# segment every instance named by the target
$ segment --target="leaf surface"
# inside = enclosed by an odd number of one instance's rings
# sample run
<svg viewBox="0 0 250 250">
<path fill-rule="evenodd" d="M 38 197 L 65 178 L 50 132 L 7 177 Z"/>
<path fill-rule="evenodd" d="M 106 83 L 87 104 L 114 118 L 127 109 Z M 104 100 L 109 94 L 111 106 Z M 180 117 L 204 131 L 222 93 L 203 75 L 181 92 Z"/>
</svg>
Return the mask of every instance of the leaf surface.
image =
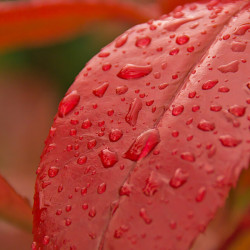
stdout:
<svg viewBox="0 0 250 250">
<path fill-rule="evenodd" d="M 136 26 L 124 33 L 92 59 L 80 73 L 59 106 L 59 110 L 49 134 L 38 171 L 34 201 L 34 239 L 33 248 L 42 247 L 46 249 L 60 248 L 113 249 L 165 249 L 167 244 L 170 249 L 187 249 L 200 231 L 204 229 L 218 207 L 222 205 L 231 185 L 235 183 L 242 168 L 247 166 L 249 150 L 246 139 L 247 127 L 247 96 L 249 92 L 249 77 L 247 73 L 249 49 L 247 42 L 248 31 L 246 22 L 248 13 L 247 7 L 240 12 L 246 1 L 221 1 L 216 4 L 212 1 L 188 5 L 180 11 L 175 11 L 159 20 Z M 239 16 L 233 17 L 239 12 Z"/>
</svg>

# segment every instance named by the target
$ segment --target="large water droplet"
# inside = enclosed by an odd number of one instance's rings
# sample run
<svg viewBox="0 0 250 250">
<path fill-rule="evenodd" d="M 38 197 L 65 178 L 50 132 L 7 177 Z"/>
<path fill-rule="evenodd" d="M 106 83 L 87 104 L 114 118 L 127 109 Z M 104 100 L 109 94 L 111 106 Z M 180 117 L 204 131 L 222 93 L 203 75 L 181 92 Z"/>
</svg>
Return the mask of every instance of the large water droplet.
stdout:
<svg viewBox="0 0 250 250">
<path fill-rule="evenodd" d="M 160 141 L 160 137 L 159 133 L 157 129 L 151 129 L 143 133 L 139 136 L 137 138 L 130 147 L 128 151 L 124 154 L 124 157 L 133 161 L 137 161 L 147 156 L 155 147 Z"/>
<path fill-rule="evenodd" d="M 208 90 L 214 87 L 218 82 L 218 80 L 210 80 L 208 81 L 202 85 L 202 89 L 204 90 Z"/>
<path fill-rule="evenodd" d="M 49 168 L 48 172 L 48 176 L 51 178 L 55 177 L 58 173 L 59 172 L 59 168 L 54 166 L 53 166 Z"/>
<path fill-rule="evenodd" d="M 109 149 L 105 149 L 101 151 L 99 155 L 100 158 L 102 163 L 105 168 L 113 167 L 116 163 L 118 161 L 118 157 L 116 152 L 110 151 Z"/>
<path fill-rule="evenodd" d="M 189 36 L 185 35 L 181 35 L 183 36 L 178 36 L 176 39 L 176 43 L 180 45 L 186 44 L 189 40 L 190 39 Z"/>
<path fill-rule="evenodd" d="M 124 86 L 118 86 L 116 89 L 116 94 L 119 95 L 125 94 L 128 90 L 128 86 L 126 85 L 122 85 Z"/>
<path fill-rule="evenodd" d="M 137 79 L 146 76 L 152 72 L 152 67 L 151 65 L 143 66 L 136 65 L 132 64 L 128 64 L 124 66 L 117 75 L 120 78 L 127 80 L 132 79 Z"/>
<path fill-rule="evenodd" d="M 95 139 L 92 139 L 88 141 L 87 145 L 88 149 L 93 149 L 96 145 L 97 143 Z"/>
<path fill-rule="evenodd" d="M 230 107 L 229 110 L 230 113 L 237 117 L 241 117 L 244 116 L 246 108 L 247 107 L 245 107 L 238 105 L 234 105 Z"/>
<path fill-rule="evenodd" d="M 142 48 L 146 48 L 151 42 L 151 38 L 147 36 L 147 37 L 138 38 L 135 44 L 137 47 Z"/>
<path fill-rule="evenodd" d="M 238 71 L 239 67 L 239 62 L 240 61 L 237 60 L 233 61 L 225 65 L 222 65 L 218 67 L 218 70 L 223 73 L 227 73 L 230 72 L 234 73 Z"/>
<path fill-rule="evenodd" d="M 228 147 L 234 147 L 238 146 L 241 142 L 241 140 L 239 140 L 234 137 L 230 135 L 223 135 L 219 137 L 219 139 L 223 146 Z"/>
<path fill-rule="evenodd" d="M 240 35 L 240 36 L 245 34 L 248 29 L 250 29 L 250 23 L 245 24 L 241 25 L 239 28 L 238 27 L 234 33 L 236 35 Z"/>
<path fill-rule="evenodd" d="M 80 96 L 75 89 L 74 91 L 73 91 L 64 97 L 62 101 L 61 101 L 59 105 L 58 112 L 59 117 L 63 117 L 69 113 L 76 107 L 79 102 L 80 98 Z"/>
<path fill-rule="evenodd" d="M 104 96 L 102 95 L 104 95 L 106 91 L 109 86 L 109 84 L 110 83 L 106 82 L 104 83 L 100 86 L 94 89 L 93 92 L 94 95 L 100 98 Z"/>
<path fill-rule="evenodd" d="M 171 187 L 175 188 L 179 188 L 180 187 L 185 183 L 186 183 L 187 180 L 189 175 L 188 174 L 188 173 L 179 168 L 175 170 L 175 172 L 173 177 L 171 178 L 170 183 L 169 183 Z"/>
<path fill-rule="evenodd" d="M 129 110 L 125 118 L 126 122 L 132 126 L 135 126 L 136 125 L 139 113 L 142 108 L 142 101 L 139 99 L 137 98 L 136 97 L 130 105 Z"/>
<path fill-rule="evenodd" d="M 124 34 L 120 36 L 115 40 L 115 47 L 118 48 L 122 46 L 126 43 L 128 38 L 128 34 Z"/>
<path fill-rule="evenodd" d="M 109 138 L 111 142 L 115 142 L 119 140 L 123 135 L 123 132 L 119 129 L 112 129 L 109 135 Z"/>
<path fill-rule="evenodd" d="M 245 43 L 233 41 L 231 45 L 231 48 L 233 52 L 244 52 L 246 48 L 246 44 Z"/>
<path fill-rule="evenodd" d="M 204 119 L 202 119 L 198 124 L 198 126 L 197 126 L 200 130 L 205 131 L 212 131 L 216 128 L 215 127 L 214 123 L 208 121 Z"/>
</svg>

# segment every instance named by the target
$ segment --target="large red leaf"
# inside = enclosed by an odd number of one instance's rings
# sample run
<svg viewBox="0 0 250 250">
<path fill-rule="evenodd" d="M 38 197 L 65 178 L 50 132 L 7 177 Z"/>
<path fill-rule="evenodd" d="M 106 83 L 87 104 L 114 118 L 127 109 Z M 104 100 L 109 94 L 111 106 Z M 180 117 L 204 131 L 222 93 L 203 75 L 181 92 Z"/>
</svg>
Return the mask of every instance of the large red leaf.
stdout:
<svg viewBox="0 0 250 250">
<path fill-rule="evenodd" d="M 56 1 L 46 0 L 31 0 L 27 1 L 3 2 L 0 3 L 0 49 L 2 49 L 24 46 L 35 46 L 67 38 L 82 32 L 85 30 L 87 25 L 94 21 L 111 20 L 121 20 L 133 23 L 139 23 L 155 17 L 158 12 L 155 6 L 150 9 L 139 4 L 127 3 L 119 1 L 83 0 L 60 0 Z"/>
<path fill-rule="evenodd" d="M 231 184 L 235 182 L 243 166 L 248 165 L 248 155 L 246 141 L 247 126 L 246 99 L 249 89 L 247 72 L 249 49 L 245 42 L 248 34 L 247 9 L 241 12 L 241 8 L 246 5 L 246 1 L 208 1 L 186 6 L 157 21 L 152 21 L 132 28 L 105 48 L 86 65 L 59 105 L 59 109 L 45 146 L 38 172 L 34 202 L 34 248 L 42 247 L 46 249 L 60 248 L 109 249 L 165 249 L 167 245 L 171 249 L 185 249 L 190 245 L 198 233 L 204 229 L 218 206 L 222 205 Z M 236 12 L 240 12 L 239 16 L 233 17 Z M 231 23 L 222 31 L 227 22 Z"/>
</svg>

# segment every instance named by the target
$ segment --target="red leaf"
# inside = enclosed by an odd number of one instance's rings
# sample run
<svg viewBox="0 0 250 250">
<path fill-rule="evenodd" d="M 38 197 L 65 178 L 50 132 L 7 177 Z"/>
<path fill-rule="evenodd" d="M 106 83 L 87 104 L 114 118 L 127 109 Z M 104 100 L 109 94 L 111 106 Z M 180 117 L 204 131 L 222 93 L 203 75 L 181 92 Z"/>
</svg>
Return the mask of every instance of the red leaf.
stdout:
<svg viewBox="0 0 250 250">
<path fill-rule="evenodd" d="M 223 204 L 231 185 L 235 183 L 242 169 L 248 166 L 247 127 L 248 119 L 247 110 L 235 116 L 230 110 L 235 110 L 235 105 L 246 108 L 249 103 L 249 77 L 247 73 L 250 46 L 246 46 L 244 53 L 232 50 L 235 42 L 245 44 L 249 32 L 239 36 L 233 33 L 247 21 L 247 7 L 241 11 L 246 1 L 222 1 L 211 8 L 205 3 L 197 3 L 195 9 L 188 4 L 182 11 L 184 16 L 176 18 L 174 13 L 158 21 L 152 21 L 132 28 L 102 50 L 100 54 L 93 58 L 80 73 L 62 101 L 65 107 L 72 107 L 64 117 L 57 116 L 50 132 L 38 171 L 34 204 L 34 246 L 41 247 L 75 248 L 83 246 L 87 249 L 157 249 L 166 248 L 187 249 L 191 244 L 199 232 L 203 231 L 219 206 Z M 217 67 L 239 60 L 238 71 L 223 73 Z M 151 39 L 144 47 L 138 46 L 138 40 L 147 37 Z M 48 176 L 51 166 L 59 170 L 56 176 Z M 72 94 L 80 97 L 78 104 L 71 104 Z M 168 53 L 174 48 L 179 49 L 179 53 L 175 54 Z M 107 72 L 102 69 L 107 64 L 112 65 Z M 153 101 L 152 106 L 146 103 Z M 237 18 L 232 16 L 238 12 Z"/>
<path fill-rule="evenodd" d="M 30 1 L 0 2 L 0 49 L 2 50 L 7 48 L 27 46 L 35 46 L 56 41 L 70 37 L 83 32 L 90 23 L 94 21 L 111 20 L 124 20 L 133 23 L 139 23 L 155 17 L 158 13 L 153 5 L 149 12 L 148 8 L 138 4 L 128 3 L 122 3 L 118 1 L 103 1 L 99 0 L 95 1 L 77 0 L 60 0 L 56 1 L 44 0 L 28 0 Z"/>
</svg>

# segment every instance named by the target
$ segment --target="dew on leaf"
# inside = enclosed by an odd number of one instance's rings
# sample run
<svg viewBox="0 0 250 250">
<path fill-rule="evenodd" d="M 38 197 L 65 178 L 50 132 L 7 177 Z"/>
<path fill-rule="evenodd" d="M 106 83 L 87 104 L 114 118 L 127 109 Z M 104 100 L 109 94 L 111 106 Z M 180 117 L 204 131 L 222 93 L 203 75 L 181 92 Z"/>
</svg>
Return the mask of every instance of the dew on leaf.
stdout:
<svg viewBox="0 0 250 250">
<path fill-rule="evenodd" d="M 141 208 L 139 214 L 142 219 L 143 219 L 146 224 L 150 224 L 152 221 L 151 217 L 150 219 L 149 217 L 145 209 L 146 208 Z"/>
<path fill-rule="evenodd" d="M 218 82 L 218 80 L 210 80 L 208 81 L 202 85 L 202 89 L 204 90 L 208 90 L 214 87 Z"/>
<path fill-rule="evenodd" d="M 113 167 L 117 162 L 118 161 L 118 157 L 116 152 L 111 151 L 108 149 L 104 149 L 100 152 L 99 156 L 104 167 L 107 168 Z"/>
<path fill-rule="evenodd" d="M 225 73 L 231 72 L 234 73 L 238 71 L 239 67 L 239 62 L 240 61 L 236 60 L 234 61 L 233 61 L 227 64 L 219 66 L 218 69 L 220 72 Z"/>
<path fill-rule="evenodd" d="M 87 129 L 91 127 L 92 125 L 91 121 L 88 119 L 87 119 L 83 121 L 82 126 L 83 129 Z"/>
<path fill-rule="evenodd" d="M 182 105 L 178 105 L 180 106 L 175 106 L 172 110 L 172 114 L 173 116 L 177 116 L 181 114 L 184 110 L 184 106 Z"/>
<path fill-rule="evenodd" d="M 231 50 L 234 52 L 244 52 L 246 48 L 246 44 L 245 43 L 233 41 L 231 45 Z"/>
<path fill-rule="evenodd" d="M 118 129 L 111 129 L 110 133 L 109 134 L 109 138 L 111 142 L 115 142 L 119 140 L 123 135 L 123 134 L 122 130 Z"/>
<path fill-rule="evenodd" d="M 132 64 L 128 64 L 124 66 L 117 75 L 119 78 L 127 80 L 134 79 L 136 79 L 141 78 L 146 76 L 152 72 L 152 67 L 151 65 L 141 66 Z"/>
<path fill-rule="evenodd" d="M 121 47 L 126 43 L 128 38 L 128 34 L 124 34 L 120 36 L 115 40 L 115 47 L 117 48 Z"/>
<path fill-rule="evenodd" d="M 202 119 L 198 124 L 198 126 L 197 126 L 200 130 L 205 131 L 212 131 L 216 128 L 215 127 L 214 123 L 211 122 L 204 119 Z"/>
<path fill-rule="evenodd" d="M 193 162 L 195 161 L 195 156 L 190 152 L 185 152 L 181 154 L 181 158 L 186 161 Z"/>
<path fill-rule="evenodd" d="M 99 194 L 103 194 L 106 190 L 106 184 L 105 183 L 101 183 L 98 187 L 97 189 L 97 193 Z"/>
<path fill-rule="evenodd" d="M 234 137 L 230 135 L 223 135 L 219 137 L 219 139 L 223 146 L 228 147 L 234 147 L 238 146 L 241 142 L 241 140 L 239 140 Z"/>
<path fill-rule="evenodd" d="M 146 37 L 142 37 L 137 39 L 136 44 L 135 42 L 136 47 L 141 48 L 146 48 L 151 42 L 151 38 L 147 36 Z"/>
<path fill-rule="evenodd" d="M 197 202 L 200 202 L 204 200 L 205 196 L 207 191 L 205 187 L 201 187 L 198 191 L 195 199 L 196 199 Z"/>
<path fill-rule="evenodd" d="M 54 166 L 53 166 L 49 168 L 48 172 L 48 176 L 51 178 L 55 177 L 58 173 L 59 172 L 59 168 Z"/>
<path fill-rule="evenodd" d="M 175 188 L 179 188 L 180 187 L 185 183 L 186 183 L 189 175 L 188 174 L 188 173 L 179 168 L 175 170 L 175 172 L 173 177 L 171 179 L 169 183 L 171 187 Z"/>
<path fill-rule="evenodd" d="M 118 86 L 116 89 L 116 94 L 119 95 L 125 94 L 128 90 L 128 86 L 126 85 L 121 85 L 123 86 Z"/>
<path fill-rule="evenodd" d="M 237 117 L 241 117 L 244 116 L 246 109 L 246 107 L 238 105 L 234 105 L 230 107 L 228 111 L 232 114 Z"/>
<path fill-rule="evenodd" d="M 102 95 L 104 95 L 106 91 L 109 86 L 109 84 L 110 83 L 106 82 L 104 83 L 100 86 L 94 89 L 93 90 L 93 94 L 98 97 L 100 98 L 104 96 Z"/>
<path fill-rule="evenodd" d="M 129 110 L 125 118 L 126 121 L 129 125 L 134 126 L 136 125 L 139 113 L 141 111 L 142 107 L 142 101 L 140 100 L 141 99 L 135 98 L 130 105 Z"/>
<path fill-rule="evenodd" d="M 189 36 L 185 35 L 181 35 L 183 36 L 178 36 L 176 39 L 176 43 L 180 45 L 186 44 L 189 40 L 190 39 Z"/>
<path fill-rule="evenodd" d="M 88 141 L 87 145 L 88 149 L 92 149 L 96 146 L 96 142 L 97 143 L 95 139 L 92 139 Z"/>
</svg>

